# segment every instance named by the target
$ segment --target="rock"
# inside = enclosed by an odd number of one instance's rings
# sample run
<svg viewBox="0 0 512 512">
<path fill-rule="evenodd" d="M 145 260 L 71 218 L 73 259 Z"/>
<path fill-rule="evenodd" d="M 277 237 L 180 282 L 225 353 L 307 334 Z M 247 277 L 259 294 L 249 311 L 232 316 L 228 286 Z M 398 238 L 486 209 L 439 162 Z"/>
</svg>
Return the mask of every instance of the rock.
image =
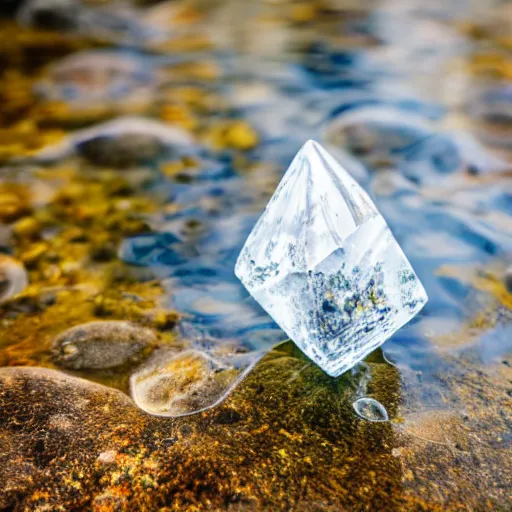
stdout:
<svg viewBox="0 0 512 512">
<path fill-rule="evenodd" d="M 40 368 L 20 368 L 0 368 L 0 407 L 3 412 L 0 421 L 0 502 L 0 508 L 16 508 L 17 502 L 37 492 L 38 487 L 47 477 L 45 470 L 66 454 L 75 440 L 86 448 L 81 455 L 69 461 L 69 476 L 67 485 L 62 482 L 64 494 L 71 496 L 73 487 L 78 483 L 71 474 L 81 463 L 94 468 L 95 459 L 102 453 L 100 446 L 107 431 L 113 430 L 123 422 L 130 422 L 133 415 L 140 417 L 129 398 L 122 393 L 88 381 L 68 376 L 57 371 Z M 110 405 L 117 411 L 110 421 L 105 417 L 93 428 L 95 414 L 101 413 L 102 408 Z M 25 504 L 27 509 L 36 510 L 37 506 L 34 502 Z M 19 423 L 21 408 L 29 415 Z M 58 479 L 62 469 L 55 469 L 52 473 Z"/>
<path fill-rule="evenodd" d="M 41 470 L 33 463 L 20 457 L 19 452 L 20 448 L 19 439 L 6 429 L 0 429 L 0 480 L 2 483 L 0 490 L 0 510 L 9 509 L 11 505 L 15 502 L 16 496 L 31 492 L 33 488 L 33 482 L 41 476 Z M 6 461 L 13 462 L 9 464 L 5 464 Z"/>
<path fill-rule="evenodd" d="M 22 23 L 35 28 L 50 30 L 61 30 L 68 31 L 77 29 L 79 25 L 78 22 L 80 11 L 80 4 L 75 0 L 28 0 L 19 11 L 19 19 Z"/>
<path fill-rule="evenodd" d="M 124 99 L 132 105 L 145 104 L 148 100 L 154 84 L 151 62 L 144 58 L 121 51 L 107 50 L 89 50 L 69 55 L 50 67 L 45 75 L 37 84 L 38 93 L 47 100 L 66 102 L 69 109 L 78 112 L 82 112 L 87 109 L 116 108 L 122 105 Z"/>
<path fill-rule="evenodd" d="M 158 139 L 150 135 L 131 133 L 127 133 L 115 138 L 107 136 L 102 136 L 86 141 L 79 145 L 78 150 L 79 154 L 95 165 L 120 168 L 130 167 L 147 163 L 156 158 L 164 152 L 165 148 Z"/>
<path fill-rule="evenodd" d="M 151 330 L 143 328 L 129 322 L 121 321 L 96 321 L 75 326 L 59 335 L 53 343 L 53 353 L 54 361 L 60 366 L 76 370 L 86 369 L 95 370 L 107 369 L 121 366 L 139 361 L 148 352 L 155 341 L 155 336 Z"/>
<path fill-rule="evenodd" d="M 63 141 L 45 148 L 35 156 L 38 160 L 44 162 L 51 162 L 77 153 L 93 164 L 97 165 L 124 168 L 142 164 L 159 157 L 163 152 L 175 150 L 182 147 L 191 147 L 192 139 L 187 132 L 175 126 L 142 117 L 124 116 L 74 133 Z"/>
<path fill-rule="evenodd" d="M 28 278 L 27 273 L 23 265 L 15 259 L 6 255 L 0 254 L 0 302 L 5 301 L 16 295 L 25 289 L 28 284 Z"/>
<path fill-rule="evenodd" d="M 458 425 L 457 435 L 447 440 L 456 444 L 446 446 L 444 435 L 422 428 L 400 428 L 392 422 L 373 423 L 359 420 L 352 407 L 353 392 L 361 383 L 350 376 L 333 380 L 303 358 L 294 357 L 295 348 L 287 344 L 265 356 L 227 401 L 208 411 L 179 419 L 161 418 L 145 414 L 122 392 L 53 370 L 21 367 L 0 368 L 0 506 L 7 510 L 162 510 L 164 502 L 170 510 L 214 510 L 380 510 L 421 510 L 433 512 L 446 509 L 446 499 L 472 510 L 509 510 L 510 458 L 506 443 L 496 439 L 496 433 L 509 433 L 503 411 L 502 384 L 485 382 L 476 372 L 464 389 L 462 406 L 468 413 L 468 420 Z M 381 363 L 369 363 L 371 370 L 370 392 L 395 416 L 400 401 L 400 376 L 397 369 Z M 478 466 L 485 466 L 489 472 L 452 471 L 468 458 Z M 458 422 L 456 413 L 448 425 L 452 433 Z M 447 374 L 448 392 L 456 384 Z M 418 478 L 403 480 L 410 473 Z"/>
<path fill-rule="evenodd" d="M 13 225 L 13 234 L 22 239 L 32 239 L 37 238 L 41 231 L 43 227 L 39 221 L 34 217 L 24 217 L 19 220 Z"/>
<path fill-rule="evenodd" d="M 187 350 L 178 354 L 171 352 L 157 352 L 145 366 L 132 375 L 130 380 L 131 394 L 138 406 L 149 413 L 161 416 L 180 416 L 203 410 L 213 406 L 226 396 L 243 372 L 230 358 L 216 358 L 198 350 Z"/>
</svg>

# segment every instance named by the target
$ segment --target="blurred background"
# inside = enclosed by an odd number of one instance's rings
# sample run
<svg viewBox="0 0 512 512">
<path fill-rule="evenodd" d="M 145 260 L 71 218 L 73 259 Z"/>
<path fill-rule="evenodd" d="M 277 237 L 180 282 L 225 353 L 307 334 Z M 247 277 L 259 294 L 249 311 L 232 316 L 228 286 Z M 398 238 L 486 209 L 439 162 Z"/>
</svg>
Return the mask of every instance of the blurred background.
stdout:
<svg viewBox="0 0 512 512">
<path fill-rule="evenodd" d="M 389 458 L 401 462 L 400 492 L 415 497 L 403 510 L 432 510 L 451 500 L 455 510 L 509 510 L 510 459 L 512 318 L 512 5 L 511 1 L 329 0 L 205 1 L 3 0 L 0 9 L 0 366 L 6 367 L 46 367 L 118 389 L 132 397 L 138 408 L 151 414 L 174 417 L 206 410 L 237 392 L 245 376 L 275 391 L 279 378 L 265 382 L 265 361 L 278 353 L 295 369 L 284 381 L 313 408 L 319 387 L 336 386 L 335 397 L 351 407 L 324 413 L 357 430 L 359 422 L 390 421 Z M 348 376 L 330 380 L 285 341 L 286 337 L 245 291 L 232 272 L 239 251 L 296 152 L 310 138 L 323 144 L 373 198 L 425 287 L 430 300 L 419 316 Z M 347 510 L 386 510 L 374 500 L 358 497 Z M 332 489 L 332 511 L 347 503 Z M 302 423 L 302 413 L 290 411 L 295 426 Z M 319 475 L 329 475 L 329 462 L 319 464 Z M 408 469 L 423 465 L 430 468 L 411 476 Z M 399 435 L 411 435 L 415 442 L 395 441 Z M 317 510 L 304 496 L 304 510 Z M 443 479 L 435 477 L 435 467 L 443 467 Z M 442 453 L 426 460 L 434 446 Z M 413 500 L 428 495 L 422 508 Z M 462 468 L 474 466 L 471 478 Z M 382 371 L 391 381 L 379 380 Z"/>
</svg>

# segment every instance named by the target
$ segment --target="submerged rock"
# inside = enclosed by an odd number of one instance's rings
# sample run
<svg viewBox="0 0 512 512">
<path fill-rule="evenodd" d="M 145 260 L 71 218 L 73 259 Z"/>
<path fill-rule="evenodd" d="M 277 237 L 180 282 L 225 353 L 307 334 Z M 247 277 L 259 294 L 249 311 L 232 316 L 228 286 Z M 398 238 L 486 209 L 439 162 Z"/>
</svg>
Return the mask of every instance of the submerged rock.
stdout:
<svg viewBox="0 0 512 512">
<path fill-rule="evenodd" d="M 11 510 L 159 510 L 164 502 L 172 510 L 203 510 L 206 502 L 211 510 L 376 510 L 384 512 L 402 510 L 498 510 L 511 504 L 506 493 L 510 479 L 509 457 L 505 440 L 509 432 L 503 412 L 505 391 L 475 373 L 465 385 L 462 406 L 467 413 L 464 420 L 456 419 L 459 431 L 466 435 L 453 437 L 454 444 L 446 447 L 444 437 L 418 428 L 402 433 L 394 422 L 358 422 L 351 405 L 352 387 L 359 383 L 350 376 L 333 380 L 303 358 L 295 357 L 295 346 L 288 344 L 268 354 L 227 401 L 201 414 L 176 419 L 160 418 L 143 413 L 124 393 L 59 372 L 40 368 L 0 368 L 0 505 Z M 396 414 L 400 385 L 397 369 L 380 363 L 369 363 L 372 371 L 371 394 L 388 407 L 391 417 Z M 466 463 L 488 468 L 488 472 L 452 470 Z"/>
<path fill-rule="evenodd" d="M 198 350 L 188 350 L 178 354 L 173 353 L 167 354 L 157 353 L 147 365 L 132 376 L 130 382 L 132 396 L 139 407 L 152 414 L 163 416 L 180 416 L 203 410 L 214 405 L 227 395 L 240 376 L 241 372 L 231 357 L 225 361 L 220 358 L 216 358 Z"/>
<path fill-rule="evenodd" d="M 0 254 L 0 302 L 7 300 L 24 290 L 28 284 L 28 278 L 27 273 L 23 265 L 15 259 L 6 255 Z"/>
<path fill-rule="evenodd" d="M 16 183 L 2 183 L 0 186 L 0 221 L 3 223 L 9 223 L 29 213 L 31 209 L 30 200 L 30 195 L 27 187 Z"/>
<path fill-rule="evenodd" d="M 156 158 L 164 152 L 165 146 L 156 138 L 149 134 L 137 133 L 127 133 L 121 134 L 117 137 L 105 136 L 101 136 L 85 141 L 78 146 L 78 153 L 92 163 L 96 165 L 120 168 L 124 168 L 144 164 Z"/>
<path fill-rule="evenodd" d="M 18 11 L 17 16 L 19 24 L 37 29 L 50 30 L 79 34 L 91 38 L 98 38 L 102 41 L 129 42 L 135 41 L 139 43 L 157 37 L 157 32 L 143 23 L 138 12 L 130 7 L 129 3 L 125 3 L 122 9 L 114 10 L 106 6 L 96 5 L 104 2 L 82 2 L 78 0 L 27 0 Z"/>
<path fill-rule="evenodd" d="M 76 132 L 62 143 L 46 148 L 37 155 L 37 159 L 44 161 L 53 161 L 75 154 L 79 154 L 93 164 L 116 167 L 129 167 L 145 163 L 160 156 L 164 151 L 170 151 L 192 144 L 192 138 L 183 130 L 175 126 L 165 124 L 154 120 L 127 116 Z"/>
<path fill-rule="evenodd" d="M 53 345 L 53 356 L 56 363 L 63 367 L 78 370 L 85 369 L 96 370 L 112 368 L 139 361 L 150 348 L 155 341 L 155 336 L 151 330 L 123 321 L 95 321 L 76 326 L 59 335 Z"/>
</svg>

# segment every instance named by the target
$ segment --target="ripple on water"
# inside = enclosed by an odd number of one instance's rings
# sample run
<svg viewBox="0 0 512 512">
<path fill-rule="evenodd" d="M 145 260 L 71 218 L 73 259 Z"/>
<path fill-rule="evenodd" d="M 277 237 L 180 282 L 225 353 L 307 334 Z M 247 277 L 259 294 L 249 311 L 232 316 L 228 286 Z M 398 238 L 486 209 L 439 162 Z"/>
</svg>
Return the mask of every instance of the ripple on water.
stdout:
<svg viewBox="0 0 512 512">
<path fill-rule="evenodd" d="M 46 148 L 35 156 L 39 161 L 55 161 L 72 155 L 78 154 L 94 164 L 116 167 L 128 167 L 151 161 L 165 154 L 179 155 L 181 149 L 191 147 L 193 139 L 186 131 L 176 126 L 172 126 L 158 121 L 140 117 L 125 116 L 75 132 L 59 143 Z"/>
</svg>

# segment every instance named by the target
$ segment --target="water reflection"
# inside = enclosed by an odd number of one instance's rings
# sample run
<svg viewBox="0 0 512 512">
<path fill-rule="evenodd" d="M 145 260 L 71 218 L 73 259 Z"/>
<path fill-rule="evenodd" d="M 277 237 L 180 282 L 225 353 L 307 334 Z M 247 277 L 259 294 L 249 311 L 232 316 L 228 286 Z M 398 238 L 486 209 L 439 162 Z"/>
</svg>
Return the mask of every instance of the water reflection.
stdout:
<svg viewBox="0 0 512 512">
<path fill-rule="evenodd" d="M 507 80 L 485 80 L 469 100 L 458 98 L 478 80 L 460 64 L 469 61 L 474 43 L 458 26 L 476 14 L 470 1 L 425 6 L 418 2 L 389 2 L 346 8 L 333 1 L 324 10 L 300 11 L 285 5 L 197 2 L 197 16 L 171 1 L 147 8 L 112 9 L 74 1 L 45 3 L 27 1 L 18 17 L 23 24 L 67 31 L 111 44 L 110 50 L 83 50 L 50 64 L 35 87 L 43 105 L 59 101 L 64 113 L 51 110 L 44 122 L 64 129 L 64 139 L 15 162 L 37 181 L 55 183 L 43 175 L 50 165 L 68 167 L 84 180 L 103 180 L 110 173 L 120 176 L 158 207 L 115 203 L 144 217 L 144 229 L 110 229 L 117 257 L 127 265 L 146 270 L 141 281 L 157 280 L 165 291 L 158 307 L 181 314 L 173 335 L 180 340 L 176 347 L 159 346 L 160 359 L 150 358 L 136 370 L 131 379 L 132 394 L 141 407 L 156 414 L 181 415 L 207 408 L 221 401 L 284 335 L 236 281 L 232 268 L 241 247 L 298 148 L 310 137 L 323 143 L 372 196 L 421 279 L 431 300 L 419 318 L 392 338 L 383 349 L 400 370 L 408 392 L 429 407 L 441 401 L 437 371 L 458 371 L 457 360 L 445 360 L 429 334 L 434 329 L 464 329 L 477 311 L 467 307 L 476 288 L 474 279 L 465 280 L 452 268 L 502 266 L 512 250 L 510 172 L 508 145 L 510 93 Z M 490 355 L 505 352 L 508 317 L 502 315 L 482 326 L 475 347 L 499 346 Z M 43 230 L 38 254 L 25 255 L 25 265 L 34 267 L 52 237 Z M 79 219 L 86 219 L 90 197 L 80 198 Z M 371 401 L 364 406 L 383 418 L 385 413 Z M 124 196 L 114 188 L 106 194 Z M 482 365 L 495 359 L 482 356 Z M 112 214 L 107 208 L 94 215 Z M 62 200 L 64 212 L 71 199 Z"/>
</svg>

